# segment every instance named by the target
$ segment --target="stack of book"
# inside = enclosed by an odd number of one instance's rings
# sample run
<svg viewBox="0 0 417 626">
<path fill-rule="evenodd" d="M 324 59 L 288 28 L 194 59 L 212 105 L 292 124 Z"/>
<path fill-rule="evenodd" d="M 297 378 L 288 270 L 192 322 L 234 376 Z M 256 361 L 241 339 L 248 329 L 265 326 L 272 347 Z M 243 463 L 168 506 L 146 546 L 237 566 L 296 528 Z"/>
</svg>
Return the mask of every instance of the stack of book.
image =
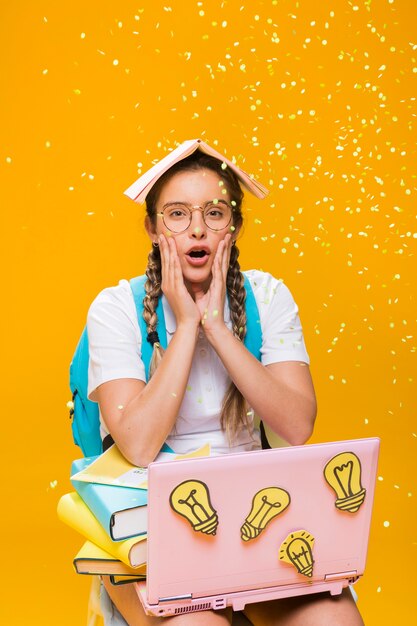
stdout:
<svg viewBox="0 0 417 626">
<path fill-rule="evenodd" d="M 114 444 L 104 453 L 95 457 L 88 457 L 74 461 L 71 468 L 71 483 L 75 490 L 62 496 L 58 504 L 58 517 L 65 523 L 81 534 L 85 541 L 73 561 L 76 572 L 80 574 L 99 575 L 108 575 L 113 584 L 121 584 L 140 580 L 146 577 L 147 539 L 147 505 L 148 497 L 146 468 L 132 466 L 122 455 Z M 156 460 L 160 462 L 200 456 L 209 456 L 211 447 L 206 445 L 192 453 L 184 455 L 177 455 L 169 448 L 165 446 Z"/>
<path fill-rule="evenodd" d="M 80 574 L 101 575 L 109 575 L 112 583 L 117 584 L 143 579 L 146 575 L 147 492 L 146 471 L 142 468 L 133 468 L 121 455 L 115 445 L 100 456 L 80 459 L 73 462 L 71 469 L 71 482 L 75 491 L 62 496 L 58 504 L 58 515 L 60 519 L 82 535 L 85 541 L 73 561 L 76 572 Z"/>
</svg>

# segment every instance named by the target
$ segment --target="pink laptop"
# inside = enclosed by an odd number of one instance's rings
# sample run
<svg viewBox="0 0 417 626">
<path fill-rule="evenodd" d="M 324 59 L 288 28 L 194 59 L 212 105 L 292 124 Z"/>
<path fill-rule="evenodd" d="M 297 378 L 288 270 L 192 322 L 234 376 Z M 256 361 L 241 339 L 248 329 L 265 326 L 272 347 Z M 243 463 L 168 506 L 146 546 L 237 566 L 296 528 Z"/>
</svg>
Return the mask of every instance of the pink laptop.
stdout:
<svg viewBox="0 0 417 626">
<path fill-rule="evenodd" d="M 149 466 L 148 541 L 147 580 L 134 584 L 147 614 L 165 616 L 230 606 L 240 611 L 248 603 L 326 591 L 336 595 L 363 575 L 366 557 L 374 493 L 379 447 L 379 438 L 308 445 L 162 463 L 154 463 Z"/>
</svg>

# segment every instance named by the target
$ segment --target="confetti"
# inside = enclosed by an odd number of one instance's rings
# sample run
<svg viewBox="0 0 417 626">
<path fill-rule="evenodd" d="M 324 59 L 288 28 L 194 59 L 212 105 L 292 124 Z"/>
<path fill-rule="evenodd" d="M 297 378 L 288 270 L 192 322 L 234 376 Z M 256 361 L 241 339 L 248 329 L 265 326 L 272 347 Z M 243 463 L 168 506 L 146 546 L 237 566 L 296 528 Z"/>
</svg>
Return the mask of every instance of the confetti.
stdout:
<svg viewBox="0 0 417 626">
<path fill-rule="evenodd" d="M 417 41 L 414 35 L 409 3 L 404 0 L 356 0 L 317 7 L 307 2 L 211 3 L 198 0 L 184 11 L 178 3 L 153 3 L 147 0 L 130 13 L 115 8 L 98 21 L 76 18 L 78 6 L 63 19 L 54 3 L 48 3 L 48 17 L 30 6 L 11 12 L 7 23 L 17 50 L 39 50 L 39 55 L 12 55 L 10 80 L 22 75 L 30 78 L 28 89 L 8 89 L 4 99 L 3 172 L 10 225 L 10 272 L 19 270 L 21 254 L 29 254 L 36 276 L 50 265 L 51 242 L 63 242 L 52 246 L 58 266 L 75 233 L 91 245 L 91 258 L 103 258 L 103 249 L 110 246 L 115 260 L 110 266 L 113 276 L 139 252 L 145 264 L 147 240 L 141 224 L 145 208 L 123 201 L 123 186 L 186 138 L 204 137 L 271 190 L 263 203 L 245 192 L 243 233 L 239 261 L 242 268 L 261 267 L 266 272 L 285 275 L 299 308 L 308 350 L 312 357 L 313 378 L 322 403 L 315 436 L 339 437 L 341 425 L 330 418 L 338 402 L 349 423 L 349 438 L 378 435 L 391 444 L 390 457 L 380 457 L 385 479 L 377 482 L 379 490 L 395 490 L 396 506 L 390 513 L 389 525 L 373 520 L 376 543 L 414 513 L 417 505 L 401 461 L 415 458 L 417 439 L 414 404 L 416 340 L 415 302 L 416 216 L 416 107 Z M 294 339 L 279 335 L 275 341 L 276 350 L 290 349 Z M 410 598 L 413 571 L 400 563 Z M 400 554 L 412 546 L 410 536 L 401 536 Z M 277 295 L 268 290 L 263 305 L 267 310 Z M 52 102 L 51 115 L 40 113 L 44 102 Z M 80 298 L 73 322 L 84 315 Z M 394 553 L 392 564 L 399 571 L 399 556 Z M 11 57 L 3 40 L 5 63 Z M 17 194 L 24 171 L 25 189 Z M 101 279 L 107 262 L 98 264 Z M 375 554 L 373 568 L 383 567 Z M 199 392 L 193 387 L 195 408 Z M 154 89 L 156 78 L 163 89 Z M 236 233 L 231 224 L 225 232 Z M 383 619 L 383 609 L 374 619 Z"/>
</svg>

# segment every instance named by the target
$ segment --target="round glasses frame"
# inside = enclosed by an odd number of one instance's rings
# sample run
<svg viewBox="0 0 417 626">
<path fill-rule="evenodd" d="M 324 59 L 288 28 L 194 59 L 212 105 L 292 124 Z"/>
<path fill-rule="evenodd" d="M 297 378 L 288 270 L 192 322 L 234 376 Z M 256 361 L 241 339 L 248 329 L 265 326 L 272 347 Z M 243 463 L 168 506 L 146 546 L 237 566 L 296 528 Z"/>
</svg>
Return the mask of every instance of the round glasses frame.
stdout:
<svg viewBox="0 0 417 626">
<path fill-rule="evenodd" d="M 161 217 L 165 227 L 170 231 L 179 234 L 186 231 L 190 226 L 192 219 L 192 213 L 196 210 L 201 211 L 204 223 L 209 230 L 216 232 L 223 230 L 229 226 L 232 220 L 234 210 L 232 206 L 223 200 L 218 200 L 217 202 L 209 201 L 202 205 L 188 205 L 184 203 L 176 203 L 172 205 L 165 206 L 157 215 Z M 227 206 L 230 210 L 230 217 L 227 223 L 219 228 L 214 228 L 207 223 L 205 217 L 205 211 L 209 206 L 218 207 Z M 173 208 L 174 205 L 186 209 L 189 213 L 189 220 L 187 226 L 179 230 L 172 229 L 172 225 L 168 225 L 165 220 L 165 212 Z"/>
</svg>

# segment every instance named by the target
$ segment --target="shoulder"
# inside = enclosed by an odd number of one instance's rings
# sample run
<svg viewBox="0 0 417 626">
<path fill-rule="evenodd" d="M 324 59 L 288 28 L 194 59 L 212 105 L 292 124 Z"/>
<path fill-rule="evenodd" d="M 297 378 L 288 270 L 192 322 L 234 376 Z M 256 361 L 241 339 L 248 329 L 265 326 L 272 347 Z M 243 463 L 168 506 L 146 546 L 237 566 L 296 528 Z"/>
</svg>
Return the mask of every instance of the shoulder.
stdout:
<svg viewBox="0 0 417 626">
<path fill-rule="evenodd" d="M 248 279 L 253 291 L 258 307 L 267 309 L 272 302 L 276 303 L 279 302 L 284 306 L 290 302 L 293 303 L 294 301 L 290 291 L 283 281 L 284 280 L 274 277 L 271 273 L 253 269 L 242 272 Z"/>
<path fill-rule="evenodd" d="M 99 292 L 89 307 L 87 319 L 90 320 L 99 318 L 103 316 L 108 317 L 115 317 L 115 319 L 126 318 L 130 319 L 132 322 L 136 320 L 137 316 L 132 290 L 128 280 L 122 278 L 117 285 L 106 288 Z"/>
<path fill-rule="evenodd" d="M 254 270 L 245 273 L 252 287 L 257 304 L 262 332 L 262 347 L 261 352 L 262 364 L 267 365 L 278 362 L 293 361 L 309 362 L 309 358 L 305 347 L 302 329 L 297 306 L 288 287 L 280 280 L 268 273 Z"/>
<path fill-rule="evenodd" d="M 116 303 L 130 302 L 130 300 L 133 300 L 131 287 L 129 281 L 125 279 L 121 279 L 117 285 L 105 288 L 99 292 L 97 296 L 94 299 L 89 308 L 101 305 L 101 304 Z"/>
</svg>

